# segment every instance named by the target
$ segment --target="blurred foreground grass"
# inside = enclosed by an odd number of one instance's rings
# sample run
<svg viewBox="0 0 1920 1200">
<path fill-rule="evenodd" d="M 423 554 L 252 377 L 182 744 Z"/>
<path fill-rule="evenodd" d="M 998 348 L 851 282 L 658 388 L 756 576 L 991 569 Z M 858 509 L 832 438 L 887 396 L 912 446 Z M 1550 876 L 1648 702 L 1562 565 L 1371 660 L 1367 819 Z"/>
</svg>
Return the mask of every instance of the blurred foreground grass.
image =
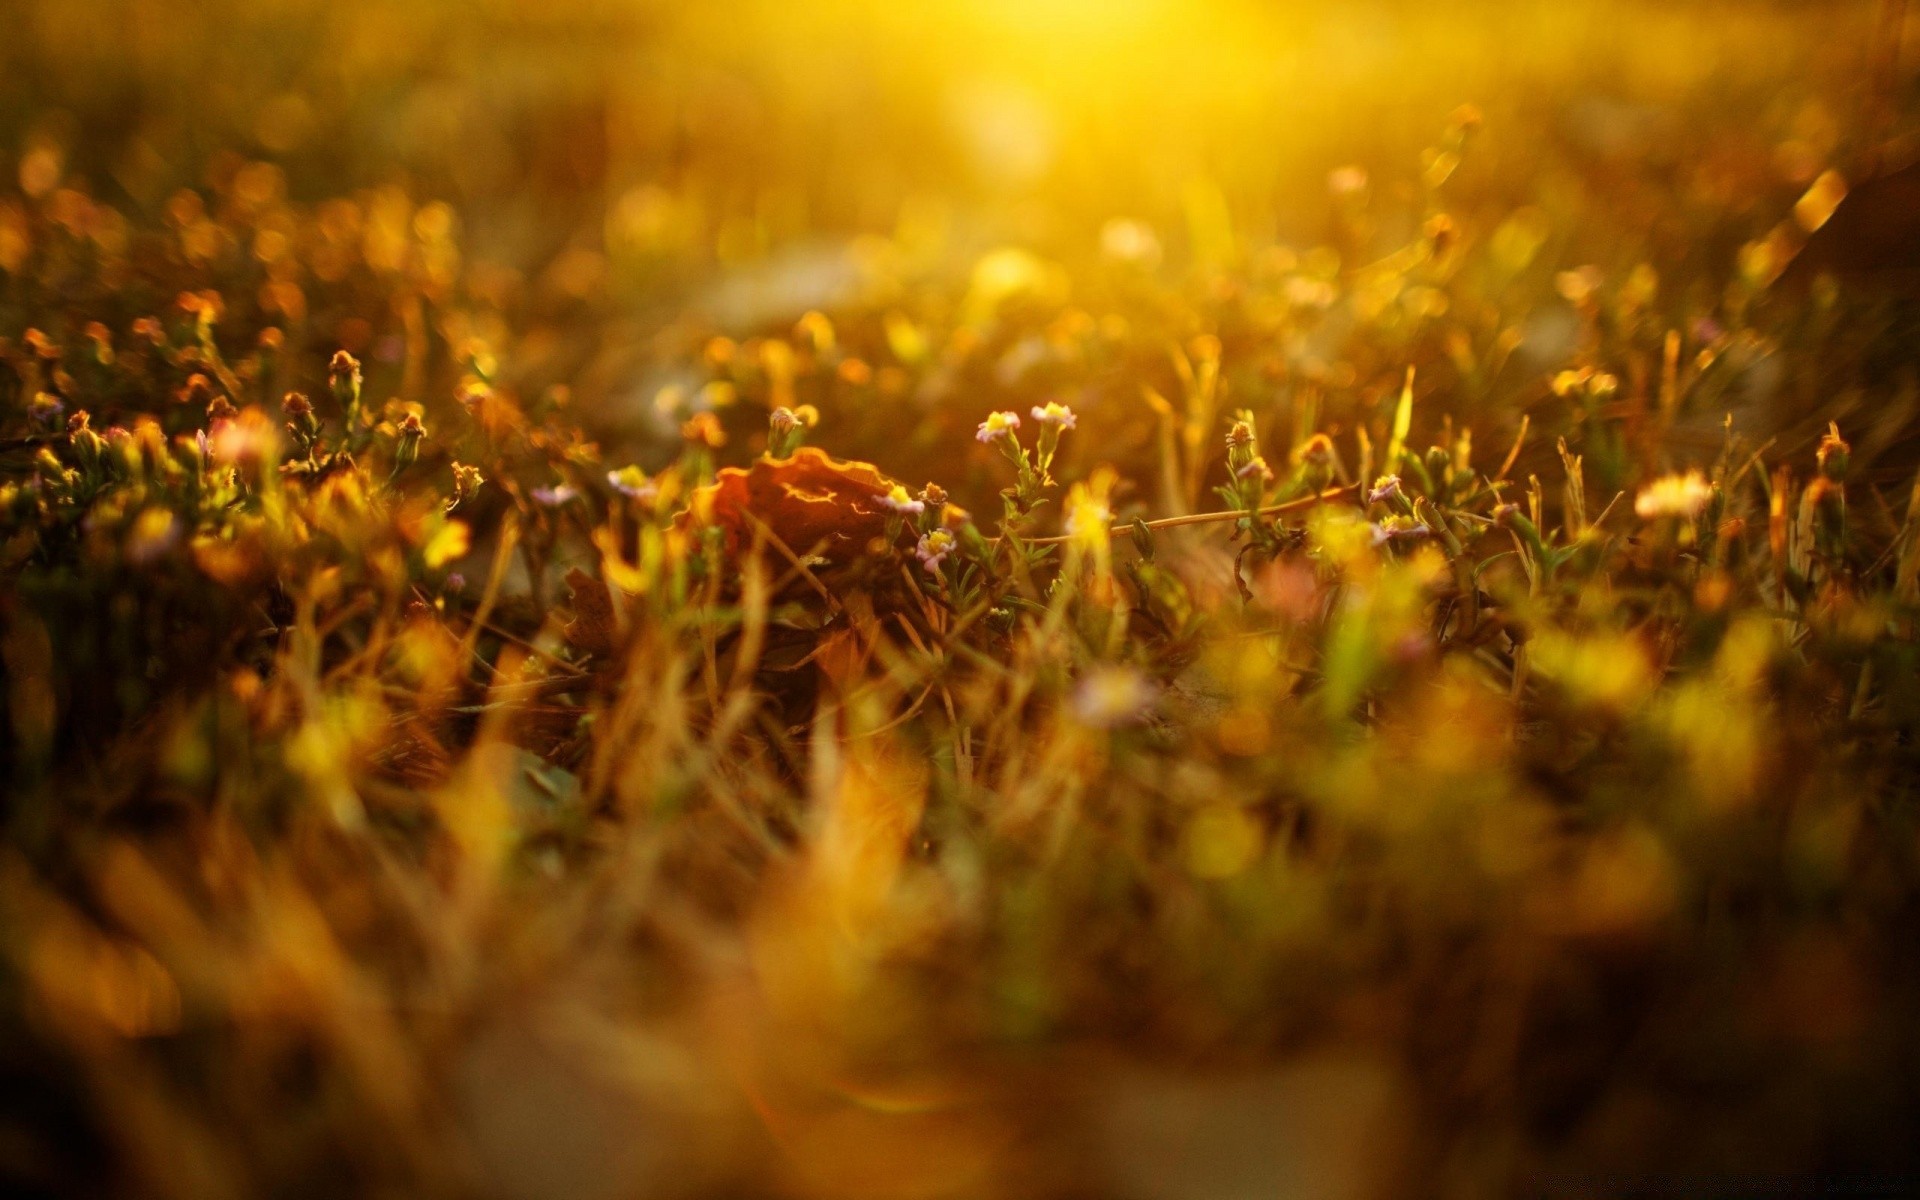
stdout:
<svg viewBox="0 0 1920 1200">
<path fill-rule="evenodd" d="M 1912 105 L 1874 4 L 1200 5 L 939 0 L 919 5 L 13 3 L 0 50 L 0 652 L 5 665 L 0 932 L 0 1181 L 33 1195 L 1330 1196 L 1616 1194 L 1633 1178 L 1696 1179 L 1714 1195 L 1824 1176 L 1899 1195 L 1920 1103 L 1915 623 L 1920 603 L 1914 296 L 1898 278 L 1779 276 L 1848 187 L 1898 152 Z"/>
</svg>

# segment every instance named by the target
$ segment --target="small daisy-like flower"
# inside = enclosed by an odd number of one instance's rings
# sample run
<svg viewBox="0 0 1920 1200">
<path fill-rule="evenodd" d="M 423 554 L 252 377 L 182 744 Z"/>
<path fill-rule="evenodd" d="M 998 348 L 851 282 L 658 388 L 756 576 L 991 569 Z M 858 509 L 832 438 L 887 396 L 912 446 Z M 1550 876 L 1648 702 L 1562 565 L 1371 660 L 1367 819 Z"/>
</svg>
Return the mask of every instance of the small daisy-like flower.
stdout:
<svg viewBox="0 0 1920 1200">
<path fill-rule="evenodd" d="M 1068 406 L 1051 401 L 1042 406 L 1036 406 L 1031 409 L 1031 415 L 1042 424 L 1057 426 L 1061 429 L 1074 429 L 1077 417 Z M 1016 418 L 1014 425 L 1019 424 Z"/>
<path fill-rule="evenodd" d="M 556 508 L 564 505 L 580 495 L 578 489 L 569 484 L 563 483 L 552 487 L 538 487 L 531 490 L 530 494 L 535 501 L 545 507 Z"/>
<path fill-rule="evenodd" d="M 1011 437 L 1021 424 L 1019 416 L 1014 411 L 993 412 L 979 425 L 976 436 L 978 441 L 989 444 L 1002 439 Z"/>
<path fill-rule="evenodd" d="M 1640 491 L 1635 500 L 1635 514 L 1647 519 L 1668 516 L 1690 519 L 1696 517 L 1705 509 L 1713 494 L 1713 487 L 1698 470 L 1690 470 L 1683 475 L 1673 474 L 1662 477 Z"/>
<path fill-rule="evenodd" d="M 1096 728 L 1112 728 L 1139 720 L 1156 699 L 1157 691 L 1138 671 L 1123 666 L 1108 665 L 1092 668 L 1081 678 L 1072 695 L 1072 707 L 1080 722 Z"/>
<path fill-rule="evenodd" d="M 711 412 L 704 411 L 693 414 L 682 426 L 681 434 L 687 441 L 703 445 L 710 448 L 718 448 L 726 444 L 727 437 L 718 417 Z"/>
<path fill-rule="evenodd" d="M 1330 466 L 1334 458 L 1334 449 L 1332 441 L 1326 434 L 1316 433 L 1306 441 L 1302 447 L 1295 452 L 1295 461 L 1316 467 Z"/>
<path fill-rule="evenodd" d="M 946 557 L 956 548 L 957 542 L 953 534 L 944 528 L 934 530 L 921 536 L 915 550 L 916 556 L 930 574 L 937 574 Z"/>
<path fill-rule="evenodd" d="M 207 451 L 212 461 L 227 465 L 254 465 L 278 450 L 278 438 L 274 428 L 257 409 L 248 409 L 246 413 L 217 420 L 210 427 Z"/>
<path fill-rule="evenodd" d="M 1403 515 L 1393 515 L 1369 527 L 1370 542 L 1376 547 L 1389 543 L 1409 542 L 1427 536 L 1430 532 L 1425 525 Z"/>
<path fill-rule="evenodd" d="M 631 499 L 644 502 L 654 499 L 658 493 L 657 484 L 648 478 L 638 466 L 629 466 L 607 472 L 607 481 L 614 490 Z"/>
<path fill-rule="evenodd" d="M 1235 470 L 1235 477 L 1241 479 L 1258 479 L 1264 482 L 1271 482 L 1274 476 L 1272 471 L 1263 456 L 1255 455 L 1247 462 Z"/>
<path fill-rule="evenodd" d="M 154 506 L 143 510 L 133 523 L 127 537 L 126 552 L 128 559 L 138 565 L 149 565 L 164 556 L 179 541 L 180 525 L 172 513 L 164 507 Z"/>
<path fill-rule="evenodd" d="M 1371 504 L 1390 501 L 1403 495 L 1401 481 L 1397 475 L 1386 475 L 1377 479 L 1374 488 L 1368 493 L 1367 502 Z"/>
<path fill-rule="evenodd" d="M 1251 425 L 1247 421 L 1236 420 L 1230 428 L 1226 437 L 1226 445 L 1230 450 L 1243 448 L 1252 445 L 1255 439 Z"/>
<path fill-rule="evenodd" d="M 913 497 L 903 485 L 896 484 L 879 500 L 883 506 L 897 513 L 917 515 L 925 511 L 925 503 Z"/>
<path fill-rule="evenodd" d="M 57 396 L 46 392 L 38 392 L 29 404 L 29 418 L 37 426 L 44 429 L 51 429 L 57 426 L 65 410 L 65 406 Z"/>
</svg>

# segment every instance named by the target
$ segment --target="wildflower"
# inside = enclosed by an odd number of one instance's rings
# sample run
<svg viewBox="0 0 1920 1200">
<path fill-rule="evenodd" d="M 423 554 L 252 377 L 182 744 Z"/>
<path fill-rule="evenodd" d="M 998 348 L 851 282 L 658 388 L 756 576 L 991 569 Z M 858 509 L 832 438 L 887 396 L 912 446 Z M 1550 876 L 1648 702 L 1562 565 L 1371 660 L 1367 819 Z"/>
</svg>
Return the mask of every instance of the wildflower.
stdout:
<svg viewBox="0 0 1920 1200">
<path fill-rule="evenodd" d="M 98 466 L 105 443 L 99 434 L 90 429 L 90 414 L 84 410 L 76 410 L 68 420 L 67 431 L 69 443 L 80 466 L 89 471 Z"/>
<path fill-rule="evenodd" d="M 393 473 L 394 478 L 409 467 L 416 461 L 420 444 L 425 435 L 425 427 L 416 413 L 408 412 L 399 426 Z"/>
<path fill-rule="evenodd" d="M 1822 438 L 1816 450 L 1816 461 L 1821 474 L 1829 480 L 1837 482 L 1844 478 L 1849 464 L 1851 447 L 1841 436 L 1836 423 L 1830 423 L 1829 430 Z"/>
<path fill-rule="evenodd" d="M 251 467 L 274 455 L 278 449 L 278 439 L 267 416 L 258 409 L 247 409 L 228 420 L 222 420 L 207 432 L 206 458 L 225 467 Z"/>
<path fill-rule="evenodd" d="M 1379 478 L 1367 497 L 1367 503 L 1371 504 L 1394 501 L 1403 497 L 1401 481 L 1397 475 L 1387 475 Z"/>
<path fill-rule="evenodd" d="M 1672 517 L 1691 519 L 1703 512 L 1713 495 L 1713 488 L 1698 470 L 1690 470 L 1685 475 L 1671 474 L 1658 479 L 1640 491 L 1635 501 L 1635 513 L 1643 518 Z"/>
<path fill-rule="evenodd" d="M 1102 665 L 1090 669 L 1075 687 L 1071 702 L 1074 713 L 1083 724 L 1103 729 L 1134 723 L 1143 717 L 1156 698 L 1157 690 L 1135 669 L 1116 665 Z"/>
<path fill-rule="evenodd" d="M 937 510 L 945 509 L 948 499 L 948 495 L 945 490 L 934 483 L 930 482 L 921 491 L 919 498 L 926 505 Z"/>
<path fill-rule="evenodd" d="M 363 377 L 361 364 L 353 355 L 343 349 L 335 353 L 329 364 L 329 384 L 331 392 L 344 413 L 350 431 L 358 426 Z"/>
<path fill-rule="evenodd" d="M 955 536 L 945 528 L 933 530 L 921 536 L 916 547 L 915 554 L 929 574 L 937 575 L 946 557 L 952 553 L 957 544 Z"/>
<path fill-rule="evenodd" d="M 178 542 L 181 527 L 172 512 L 164 507 L 155 505 L 144 509 L 134 521 L 128 533 L 125 552 L 128 560 L 136 565 L 148 565 L 160 559 Z"/>
<path fill-rule="evenodd" d="M 311 458 L 320 430 L 318 421 L 309 398 L 300 392 L 288 392 L 281 405 L 287 417 L 286 428 L 303 457 Z"/>
<path fill-rule="evenodd" d="M 658 486 L 637 466 L 631 465 L 607 472 L 606 478 L 610 486 L 619 493 L 635 501 L 650 502 L 658 496 Z"/>
<path fill-rule="evenodd" d="M 65 411 L 65 406 L 58 396 L 43 391 L 37 393 L 29 404 L 29 419 L 34 426 L 43 430 L 51 430 L 57 427 Z"/>
<path fill-rule="evenodd" d="M 1043 406 L 1036 406 L 1031 409 L 1032 416 L 1044 425 L 1054 426 L 1063 430 L 1076 428 L 1076 416 L 1068 406 L 1051 401 Z M 1017 427 L 1018 423 L 1017 416 L 1012 423 Z"/>
<path fill-rule="evenodd" d="M 681 434 L 687 441 L 711 448 L 718 448 L 724 445 L 727 439 L 719 420 L 712 412 L 703 411 L 693 415 L 682 425 Z"/>
<path fill-rule="evenodd" d="M 1253 445 L 1255 437 L 1251 424 L 1244 420 L 1236 420 L 1230 428 L 1226 438 L 1226 444 L 1229 451 L 1240 450 Z"/>
<path fill-rule="evenodd" d="M 455 461 L 451 465 L 454 488 L 454 493 L 446 508 L 447 513 L 453 511 L 475 495 L 485 479 L 477 467 Z"/>
<path fill-rule="evenodd" d="M 1271 483 L 1274 477 L 1273 473 L 1263 456 L 1256 454 L 1234 471 L 1235 477 L 1242 480 L 1256 480 L 1262 483 Z"/>
<path fill-rule="evenodd" d="M 473 376 L 467 376 L 462 379 L 455 389 L 455 399 L 462 407 L 471 411 L 477 409 L 491 397 L 493 392 L 490 386 L 483 380 Z"/>
<path fill-rule="evenodd" d="M 537 487 L 531 490 L 530 495 L 540 505 L 550 508 L 559 508 L 581 495 L 578 489 L 569 484 L 562 483 L 548 487 Z"/>
<path fill-rule="evenodd" d="M 1372 545 L 1376 547 L 1392 543 L 1396 544 L 1414 541 L 1426 536 L 1431 532 L 1425 525 L 1407 516 L 1396 514 L 1368 527 L 1369 539 Z"/>
<path fill-rule="evenodd" d="M 880 500 L 881 505 L 896 513 L 917 515 L 925 511 L 926 505 L 924 501 L 913 498 L 904 485 L 895 484 Z"/>
<path fill-rule="evenodd" d="M 788 458 L 798 448 L 804 436 L 804 424 L 799 414 L 784 405 L 773 409 L 769 416 L 769 434 L 768 455 L 775 458 Z"/>
<path fill-rule="evenodd" d="M 215 397 L 213 386 L 205 374 L 195 373 L 188 378 L 185 383 L 175 394 L 175 402 L 187 408 L 205 408 Z"/>
<path fill-rule="evenodd" d="M 251 407 L 211 426 L 204 444 L 204 452 L 208 461 L 227 466 L 252 466 L 274 455 L 278 448 L 276 435 L 268 419 L 260 410 Z"/>
<path fill-rule="evenodd" d="M 1303 465 L 1315 468 L 1326 468 L 1332 464 L 1334 457 L 1334 448 L 1331 439 L 1324 433 L 1313 434 L 1296 454 L 1296 460 Z"/>
<path fill-rule="evenodd" d="M 1019 429 L 1021 422 L 1017 414 L 1009 411 L 991 413 L 979 426 L 976 435 L 977 440 L 984 444 L 991 444 L 998 441 L 1012 439 L 1014 430 Z"/>
<path fill-rule="evenodd" d="M 1089 493 L 1075 495 L 1069 502 L 1069 512 L 1063 527 L 1067 535 L 1081 539 L 1094 537 L 1108 533 L 1113 515 L 1106 503 Z"/>
</svg>

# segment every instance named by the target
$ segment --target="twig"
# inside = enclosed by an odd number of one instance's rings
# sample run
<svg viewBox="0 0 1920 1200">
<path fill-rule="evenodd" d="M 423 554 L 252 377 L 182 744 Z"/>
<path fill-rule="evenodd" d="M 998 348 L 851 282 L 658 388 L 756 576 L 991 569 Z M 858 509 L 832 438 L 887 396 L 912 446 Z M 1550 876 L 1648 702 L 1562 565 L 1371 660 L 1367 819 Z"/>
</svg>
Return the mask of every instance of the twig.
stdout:
<svg viewBox="0 0 1920 1200">
<path fill-rule="evenodd" d="M 1295 500 L 1254 510 L 1255 515 L 1267 516 L 1302 510 L 1356 491 L 1360 484 L 1348 484 Z M 1169 528 L 1241 519 L 1249 515 L 1248 510 L 1235 510 L 1193 514 L 1164 518 L 1144 523 L 1146 529 L 1153 531 Z M 1020 539 L 1030 545 L 1064 544 L 1071 540 L 1071 534 L 1046 537 Z M 1109 531 L 1111 535 L 1132 537 L 1133 523 L 1112 526 Z M 989 539 L 997 543 L 1001 538 Z"/>
</svg>

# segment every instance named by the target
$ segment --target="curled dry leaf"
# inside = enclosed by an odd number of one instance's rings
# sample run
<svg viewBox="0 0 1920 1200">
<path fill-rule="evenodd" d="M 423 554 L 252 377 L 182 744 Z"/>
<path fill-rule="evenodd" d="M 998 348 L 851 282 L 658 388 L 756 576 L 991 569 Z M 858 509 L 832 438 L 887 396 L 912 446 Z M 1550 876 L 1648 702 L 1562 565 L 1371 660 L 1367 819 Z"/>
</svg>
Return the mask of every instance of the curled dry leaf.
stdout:
<svg viewBox="0 0 1920 1200">
<path fill-rule="evenodd" d="M 713 484 L 696 491 L 686 519 L 708 521 L 724 530 L 727 554 L 737 556 L 753 544 L 758 523 L 796 555 L 817 555 L 838 566 L 868 552 L 874 541 L 884 538 L 889 514 L 881 500 L 895 483 L 869 463 L 838 461 L 817 449 L 806 446 L 787 459 L 758 459 L 750 467 L 722 469 Z"/>
</svg>

